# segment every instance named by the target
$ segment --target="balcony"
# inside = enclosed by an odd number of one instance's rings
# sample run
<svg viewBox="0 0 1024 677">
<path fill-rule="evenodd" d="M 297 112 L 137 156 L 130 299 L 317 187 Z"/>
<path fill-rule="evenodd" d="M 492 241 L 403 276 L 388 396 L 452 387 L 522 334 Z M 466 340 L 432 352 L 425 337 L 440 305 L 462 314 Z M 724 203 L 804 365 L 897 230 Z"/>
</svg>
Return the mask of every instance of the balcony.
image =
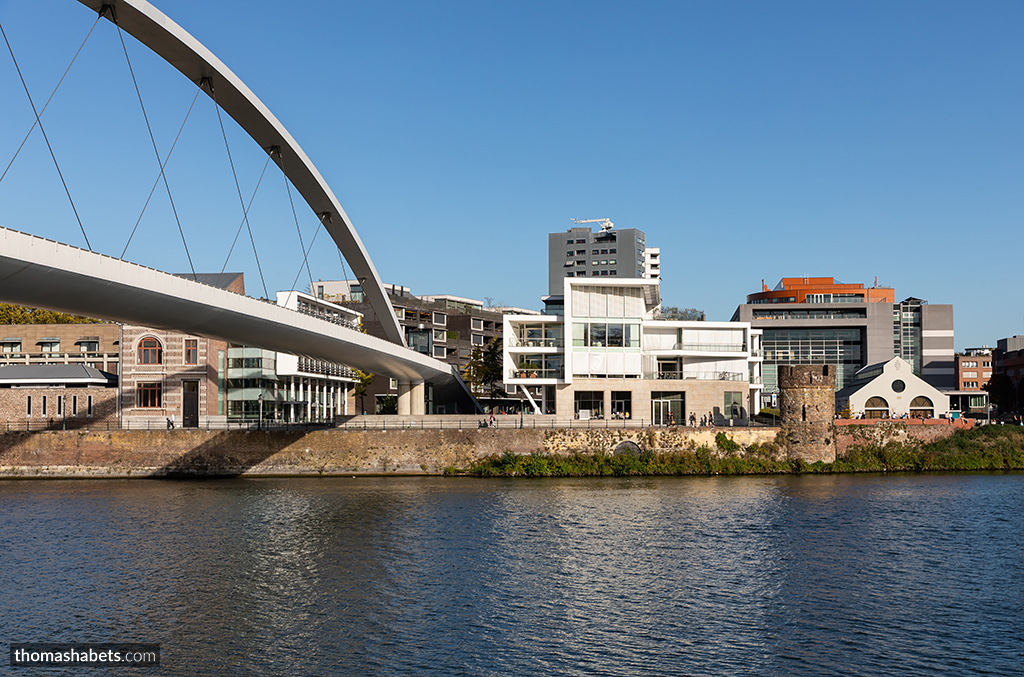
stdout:
<svg viewBox="0 0 1024 677">
<path fill-rule="evenodd" d="M 513 336 L 507 338 L 509 348 L 562 348 L 564 345 L 564 340 L 560 338 L 533 338 L 523 339 Z"/>
<path fill-rule="evenodd" d="M 644 373 L 643 378 L 649 380 L 713 380 L 736 381 L 748 381 L 748 376 L 741 372 L 710 371 L 708 372 L 664 372 Z"/>
<path fill-rule="evenodd" d="M 560 379 L 564 377 L 564 369 L 523 368 L 513 370 L 508 373 L 508 380 L 537 379 Z"/>
<path fill-rule="evenodd" d="M 748 350 L 745 344 L 724 344 L 692 343 L 677 343 L 670 349 L 676 351 L 713 352 L 739 352 L 744 353 Z"/>
</svg>

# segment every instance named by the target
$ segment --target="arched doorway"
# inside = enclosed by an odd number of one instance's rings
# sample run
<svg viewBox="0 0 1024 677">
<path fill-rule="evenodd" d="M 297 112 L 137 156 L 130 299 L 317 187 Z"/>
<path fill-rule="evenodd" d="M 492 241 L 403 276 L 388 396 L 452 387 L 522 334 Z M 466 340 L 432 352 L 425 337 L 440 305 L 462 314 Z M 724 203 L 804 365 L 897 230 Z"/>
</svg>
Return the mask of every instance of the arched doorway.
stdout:
<svg viewBox="0 0 1024 677">
<path fill-rule="evenodd" d="M 865 418 L 870 419 L 881 419 L 889 417 L 889 406 L 886 400 L 881 397 L 876 396 L 868 399 L 865 405 Z"/>
<path fill-rule="evenodd" d="M 917 396 L 912 401 L 910 405 L 910 414 L 911 418 L 932 418 L 934 415 L 934 407 L 932 401 L 928 398 L 924 396 Z"/>
</svg>

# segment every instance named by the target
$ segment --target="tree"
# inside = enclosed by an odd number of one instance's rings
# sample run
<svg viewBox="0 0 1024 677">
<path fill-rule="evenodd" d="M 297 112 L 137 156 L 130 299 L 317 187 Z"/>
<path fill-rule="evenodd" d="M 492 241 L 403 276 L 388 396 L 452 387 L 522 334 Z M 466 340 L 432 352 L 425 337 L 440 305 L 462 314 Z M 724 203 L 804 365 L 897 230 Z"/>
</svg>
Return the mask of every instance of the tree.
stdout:
<svg viewBox="0 0 1024 677">
<path fill-rule="evenodd" d="M 659 316 L 663 319 L 693 321 L 704 321 L 706 317 L 703 311 L 693 308 L 688 308 L 682 309 L 672 306 L 662 306 Z"/>
<path fill-rule="evenodd" d="M 503 389 L 496 385 L 504 380 L 502 366 L 502 344 L 498 338 L 494 338 L 484 348 L 476 347 L 464 369 L 464 378 L 475 393 L 482 393 L 486 390 L 490 397 L 503 397 L 507 394 Z"/>
<path fill-rule="evenodd" d="M 368 374 L 357 369 L 353 369 L 355 380 L 355 386 L 353 391 L 354 395 L 358 398 L 360 406 L 360 410 L 365 414 L 364 398 L 367 392 L 368 387 L 373 383 L 375 376 L 371 373 Z"/>
<path fill-rule="evenodd" d="M 78 324 L 103 323 L 103 320 L 42 309 L 10 304 L 0 303 L 0 324 L 8 325 L 15 324 Z"/>
<path fill-rule="evenodd" d="M 1005 373 L 997 373 L 992 375 L 989 381 L 985 384 L 984 388 L 989 394 L 990 402 L 998 407 L 1000 412 L 1004 412 L 1012 410 L 1016 408 L 1017 400 L 1017 388 L 1011 379 Z"/>
</svg>

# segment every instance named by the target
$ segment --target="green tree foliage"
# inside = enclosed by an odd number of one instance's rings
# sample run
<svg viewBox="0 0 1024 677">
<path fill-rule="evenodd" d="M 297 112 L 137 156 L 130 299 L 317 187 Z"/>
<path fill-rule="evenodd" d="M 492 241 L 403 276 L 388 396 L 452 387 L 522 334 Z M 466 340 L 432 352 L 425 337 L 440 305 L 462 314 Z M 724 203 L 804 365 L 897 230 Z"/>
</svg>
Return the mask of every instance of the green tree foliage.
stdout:
<svg viewBox="0 0 1024 677">
<path fill-rule="evenodd" d="M 704 321 L 706 318 L 704 311 L 693 308 L 686 308 L 682 309 L 672 306 L 661 306 L 660 316 L 664 319 L 694 321 Z"/>
<path fill-rule="evenodd" d="M 991 380 L 983 387 L 988 391 L 991 403 L 999 407 L 1000 412 L 1004 412 L 1014 410 L 1017 405 L 1017 388 L 1009 377 L 1002 373 L 992 374 Z"/>
<path fill-rule="evenodd" d="M 8 325 L 17 324 L 80 324 L 103 323 L 103 320 L 42 309 L 26 307 L 12 304 L 0 304 L 0 324 Z"/>
<path fill-rule="evenodd" d="M 475 394 L 487 393 L 490 397 L 504 397 L 506 393 L 498 384 L 504 380 L 502 370 L 502 342 L 497 338 L 493 338 L 484 348 L 476 347 L 464 369 L 464 378 Z"/>
<path fill-rule="evenodd" d="M 361 411 L 365 413 L 364 399 L 368 388 L 373 382 L 375 377 L 372 373 L 368 374 L 357 369 L 353 369 L 355 380 L 355 384 L 353 392 L 358 399 Z"/>
<path fill-rule="evenodd" d="M 397 396 L 392 394 L 388 394 L 379 398 L 378 403 L 378 411 L 377 413 L 385 415 L 395 415 L 398 413 Z"/>
</svg>

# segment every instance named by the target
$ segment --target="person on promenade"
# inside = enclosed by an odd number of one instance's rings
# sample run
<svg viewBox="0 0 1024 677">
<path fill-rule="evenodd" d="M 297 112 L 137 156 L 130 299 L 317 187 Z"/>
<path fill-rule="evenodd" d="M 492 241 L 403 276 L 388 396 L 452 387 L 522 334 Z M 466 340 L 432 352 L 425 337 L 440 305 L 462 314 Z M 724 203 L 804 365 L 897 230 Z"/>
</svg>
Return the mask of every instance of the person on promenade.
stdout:
<svg viewBox="0 0 1024 677">
<path fill-rule="evenodd" d="M 714 428 L 715 426 L 714 418 L 713 416 L 713 412 L 709 412 L 708 415 L 708 426 Z"/>
<path fill-rule="evenodd" d="M 690 426 L 692 427 L 696 427 L 696 418 L 695 413 L 691 412 L 689 419 L 690 421 Z"/>
<path fill-rule="evenodd" d="M 489 422 L 489 426 L 491 427 L 495 427 L 496 425 L 496 420 L 493 411 L 492 411 L 490 415 Z"/>
</svg>

